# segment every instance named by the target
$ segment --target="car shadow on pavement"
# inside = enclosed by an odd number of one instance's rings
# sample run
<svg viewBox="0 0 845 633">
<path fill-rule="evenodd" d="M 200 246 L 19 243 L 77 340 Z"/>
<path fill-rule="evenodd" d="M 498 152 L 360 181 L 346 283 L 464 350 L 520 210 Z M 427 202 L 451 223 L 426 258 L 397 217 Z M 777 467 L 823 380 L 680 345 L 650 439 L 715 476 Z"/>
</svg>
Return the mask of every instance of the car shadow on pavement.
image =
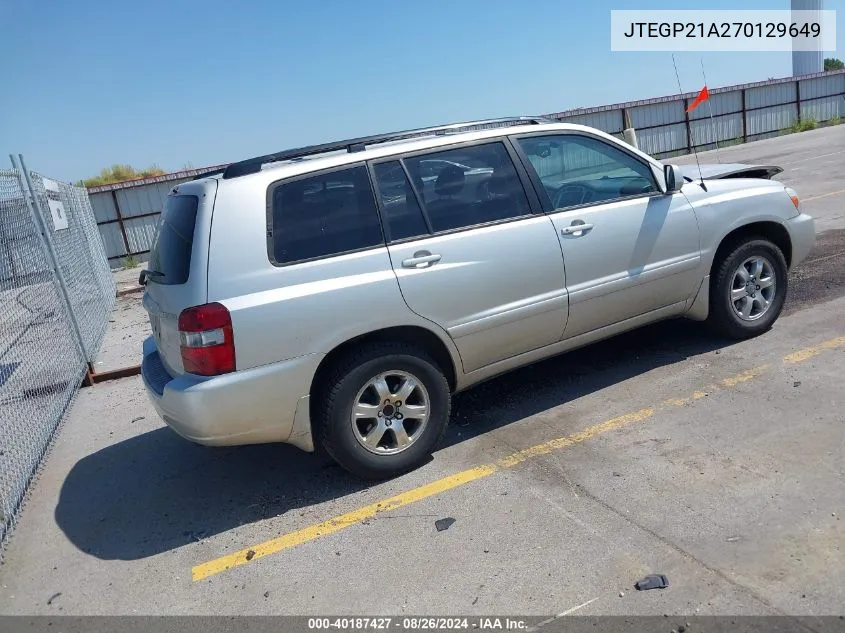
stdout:
<svg viewBox="0 0 845 633">
<path fill-rule="evenodd" d="M 290 512 L 303 513 L 302 525 L 313 522 L 304 511 L 311 505 L 361 492 L 373 484 L 352 477 L 323 457 L 316 457 L 284 444 L 223 448 L 202 447 L 187 442 L 165 427 L 111 445 L 77 461 L 64 481 L 55 513 L 57 524 L 76 547 L 100 559 L 134 560 L 152 556 L 245 525 Z M 700 325 L 687 321 L 671 321 L 651 326 L 506 374 L 455 397 L 451 426 L 444 441 L 447 447 L 664 365 L 670 365 L 729 344 L 707 333 Z"/>
<path fill-rule="evenodd" d="M 454 397 L 450 424 L 444 444 L 451 445 L 558 406 L 655 369 L 684 361 L 691 357 L 723 348 L 734 343 L 714 335 L 702 324 L 682 319 L 676 319 L 644 327 L 514 371 L 481 384 Z"/>
</svg>

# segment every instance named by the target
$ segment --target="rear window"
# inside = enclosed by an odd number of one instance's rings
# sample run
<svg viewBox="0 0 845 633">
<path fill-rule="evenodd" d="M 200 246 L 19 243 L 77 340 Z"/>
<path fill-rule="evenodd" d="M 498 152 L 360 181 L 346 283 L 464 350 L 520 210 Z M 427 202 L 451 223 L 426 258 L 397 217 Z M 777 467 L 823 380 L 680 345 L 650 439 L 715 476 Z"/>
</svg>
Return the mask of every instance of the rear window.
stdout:
<svg viewBox="0 0 845 633">
<path fill-rule="evenodd" d="M 383 244 L 383 235 L 367 170 L 363 165 L 276 184 L 270 191 L 268 246 L 269 254 L 274 264 L 281 265 L 365 249 Z"/>
<path fill-rule="evenodd" d="M 150 254 L 149 269 L 161 273 L 161 275 L 152 275 L 147 279 L 152 282 L 167 285 L 183 284 L 187 282 L 190 270 L 191 254 L 198 207 L 198 197 L 191 195 L 179 195 L 168 197 L 159 225 L 158 234 Z"/>
</svg>

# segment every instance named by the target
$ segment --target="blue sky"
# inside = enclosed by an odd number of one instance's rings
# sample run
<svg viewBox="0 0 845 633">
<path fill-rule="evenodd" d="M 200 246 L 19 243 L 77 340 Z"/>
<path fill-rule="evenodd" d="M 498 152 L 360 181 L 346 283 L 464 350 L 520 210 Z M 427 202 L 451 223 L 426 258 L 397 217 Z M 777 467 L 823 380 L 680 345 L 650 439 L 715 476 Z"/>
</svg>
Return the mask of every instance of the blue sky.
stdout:
<svg viewBox="0 0 845 633">
<path fill-rule="evenodd" d="M 0 59 L 4 60 L 0 99 L 0 151 L 23 153 L 32 168 L 61 179 L 80 179 L 118 161 L 140 167 L 155 163 L 168 170 L 221 163 L 289 147 L 385 131 L 469 119 L 518 114 L 538 114 L 675 93 L 677 86 L 670 54 L 610 52 L 609 35 L 610 9 L 679 9 L 678 0 L 576 1 L 572 0 L 329 0 L 225 1 L 151 0 L 147 2 L 21 0 L 4 4 L 0 29 Z M 710 87 L 791 75 L 790 53 L 676 53 L 684 91 L 697 90 L 702 84 L 699 60 L 703 58 Z M 681 3 L 687 9 L 787 9 L 789 0 L 711 0 Z M 837 10 L 838 51 L 826 54 L 845 59 L 845 0 L 825 0 L 825 8 Z"/>
</svg>

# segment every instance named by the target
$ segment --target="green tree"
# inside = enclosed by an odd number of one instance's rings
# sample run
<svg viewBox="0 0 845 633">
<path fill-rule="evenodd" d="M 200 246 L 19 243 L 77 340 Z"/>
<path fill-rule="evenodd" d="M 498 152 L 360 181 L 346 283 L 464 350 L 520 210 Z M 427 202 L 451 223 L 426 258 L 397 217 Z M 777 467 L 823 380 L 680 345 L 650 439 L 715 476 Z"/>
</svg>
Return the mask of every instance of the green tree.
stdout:
<svg viewBox="0 0 845 633">
<path fill-rule="evenodd" d="M 839 59 L 835 58 L 825 58 L 823 64 L 824 71 L 828 71 L 839 70 L 845 69 L 845 62 Z"/>
<path fill-rule="evenodd" d="M 92 187 L 154 176 L 164 175 L 166 172 L 154 164 L 144 169 L 138 170 L 127 164 L 113 164 L 112 166 L 102 169 L 99 175 L 80 181 L 80 185 L 86 187 Z"/>
</svg>

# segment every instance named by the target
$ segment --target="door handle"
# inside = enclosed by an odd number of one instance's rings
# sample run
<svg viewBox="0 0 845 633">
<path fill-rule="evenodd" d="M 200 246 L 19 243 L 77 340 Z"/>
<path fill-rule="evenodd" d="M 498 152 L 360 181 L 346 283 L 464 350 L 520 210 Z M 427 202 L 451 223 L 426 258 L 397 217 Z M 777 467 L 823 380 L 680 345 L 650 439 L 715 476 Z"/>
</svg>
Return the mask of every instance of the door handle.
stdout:
<svg viewBox="0 0 845 633">
<path fill-rule="evenodd" d="M 441 259 L 441 254 L 433 254 L 428 251 L 417 251 L 413 257 L 402 260 L 402 266 L 406 268 L 423 268 L 432 265 Z"/>
<path fill-rule="evenodd" d="M 571 225 L 563 228 L 560 232 L 562 236 L 571 236 L 579 237 L 591 230 L 595 226 L 592 224 L 587 224 L 582 221 L 574 221 Z"/>
</svg>

